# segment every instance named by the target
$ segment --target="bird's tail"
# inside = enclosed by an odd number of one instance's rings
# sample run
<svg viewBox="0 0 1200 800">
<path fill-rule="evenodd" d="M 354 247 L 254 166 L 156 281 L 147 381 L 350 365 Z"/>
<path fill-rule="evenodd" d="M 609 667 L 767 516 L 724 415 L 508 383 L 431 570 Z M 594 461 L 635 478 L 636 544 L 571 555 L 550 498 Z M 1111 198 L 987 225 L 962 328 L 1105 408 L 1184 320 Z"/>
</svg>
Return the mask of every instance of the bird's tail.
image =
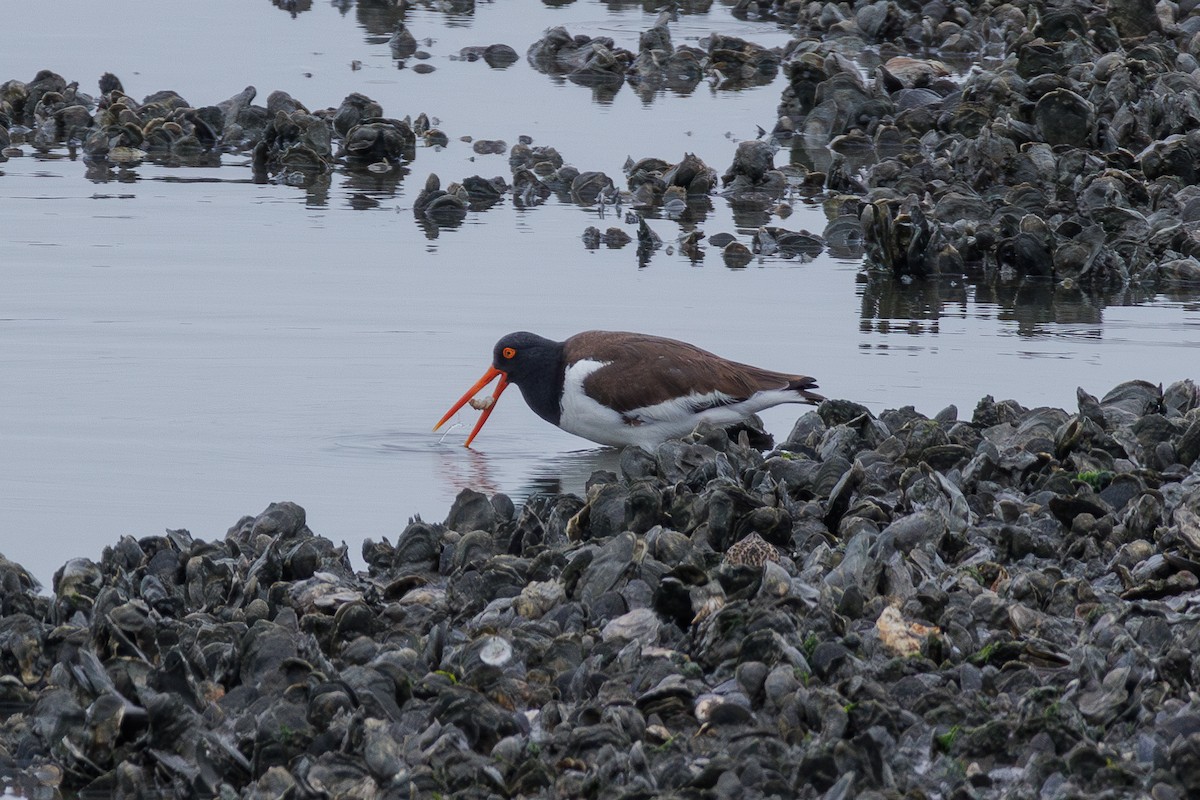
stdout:
<svg viewBox="0 0 1200 800">
<path fill-rule="evenodd" d="M 819 388 L 814 378 L 806 376 L 796 376 L 787 384 L 786 389 L 796 392 L 800 395 L 800 402 L 816 405 L 825 400 L 824 396 L 810 390 Z"/>
</svg>

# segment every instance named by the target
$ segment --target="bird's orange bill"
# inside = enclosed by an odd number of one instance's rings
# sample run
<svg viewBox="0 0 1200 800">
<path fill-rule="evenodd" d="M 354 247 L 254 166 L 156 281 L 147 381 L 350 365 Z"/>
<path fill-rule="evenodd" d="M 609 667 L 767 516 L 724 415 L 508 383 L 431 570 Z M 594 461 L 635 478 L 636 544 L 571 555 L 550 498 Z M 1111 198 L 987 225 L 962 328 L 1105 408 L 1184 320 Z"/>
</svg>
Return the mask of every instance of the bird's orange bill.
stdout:
<svg viewBox="0 0 1200 800">
<path fill-rule="evenodd" d="M 493 394 L 491 404 L 485 408 L 471 433 L 467 438 L 464 446 L 469 446 L 491 414 L 502 392 L 507 388 L 508 384 L 506 373 L 494 367 L 490 367 L 480 380 L 469 389 L 446 413 L 433 428 L 434 432 L 439 429 L 444 423 L 494 379 L 499 375 L 500 379 Z"/>
</svg>

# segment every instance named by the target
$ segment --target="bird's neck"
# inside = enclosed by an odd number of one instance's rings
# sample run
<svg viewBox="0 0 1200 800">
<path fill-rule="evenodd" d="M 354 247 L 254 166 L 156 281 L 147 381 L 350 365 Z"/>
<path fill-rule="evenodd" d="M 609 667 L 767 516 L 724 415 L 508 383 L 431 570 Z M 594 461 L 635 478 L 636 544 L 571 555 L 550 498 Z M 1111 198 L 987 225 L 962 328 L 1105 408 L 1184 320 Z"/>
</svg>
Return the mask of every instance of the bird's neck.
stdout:
<svg viewBox="0 0 1200 800">
<path fill-rule="evenodd" d="M 523 381 L 518 385 L 527 404 L 538 416 L 554 425 L 559 426 L 561 415 L 561 400 L 565 371 L 565 362 L 561 345 L 537 364 L 537 372 L 533 380 Z"/>
</svg>

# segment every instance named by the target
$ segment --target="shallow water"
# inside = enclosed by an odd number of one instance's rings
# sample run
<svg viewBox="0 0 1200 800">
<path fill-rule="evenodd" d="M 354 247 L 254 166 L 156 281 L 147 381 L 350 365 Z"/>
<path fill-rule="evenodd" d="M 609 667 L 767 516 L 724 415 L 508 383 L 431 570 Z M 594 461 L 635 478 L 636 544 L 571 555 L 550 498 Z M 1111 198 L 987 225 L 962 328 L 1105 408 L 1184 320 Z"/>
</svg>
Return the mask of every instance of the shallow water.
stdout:
<svg viewBox="0 0 1200 800">
<path fill-rule="evenodd" d="M 656 16 L 635 3 L 478 4 L 471 15 L 412 8 L 405 19 L 436 69 L 431 75 L 398 68 L 385 42 L 396 12 L 389 4 L 314 4 L 294 16 L 266 2 L 219 0 L 177 10 L 161 3 L 127 2 L 99 17 L 81 1 L 6 5 L 0 40 L 0 82 L 50 68 L 94 94 L 98 75 L 112 70 L 135 98 L 170 87 L 197 105 L 217 103 L 253 83 L 260 103 L 277 88 L 315 108 L 335 106 L 352 90 L 372 96 L 390 117 L 430 113 L 452 140 L 446 149 L 419 148 L 415 162 L 389 176 L 334 174 L 326 187 L 254 184 L 246 155 L 226 155 L 205 168 L 153 164 L 96 173 L 64 147 L 44 155 L 25 145 L 0 171 L 0 553 L 29 567 L 44 583 L 68 557 L 97 556 L 120 535 L 146 536 L 179 526 L 208 539 L 274 500 L 291 499 L 306 507 L 313 530 L 347 544 L 356 561 L 364 538 L 395 537 L 414 512 L 439 521 L 462 486 L 522 496 L 549 488 L 579 491 L 592 469 L 615 469 L 615 455 L 543 424 L 512 393 L 469 451 L 461 447 L 475 412 L 443 436 L 429 428 L 486 367 L 495 338 L 520 328 L 561 338 L 587 328 L 634 329 L 682 338 L 739 360 L 817 376 L 824 392 L 881 409 L 909 404 L 930 415 L 952 402 L 965 418 L 984 394 L 1071 408 L 1077 385 L 1099 395 L 1130 377 L 1165 382 L 1196 375 L 1194 348 L 1200 344 L 1200 311 L 1195 297 L 1128 293 L 1097 301 L 1040 293 L 1014 298 L 959 284 L 904 286 L 860 281 L 858 261 L 759 259 L 743 270 L 727 269 L 714 247 L 699 265 L 663 249 L 641 264 L 635 247 L 586 251 L 578 238 L 587 225 L 632 227 L 613 214 L 555 201 L 527 210 L 505 202 L 433 237 L 413 220 L 412 201 L 431 172 L 447 183 L 473 174 L 510 176 L 505 156 L 475 154 L 461 136 L 552 144 L 577 168 L 603 170 L 620 182 L 625 156 L 676 159 L 691 151 L 723 173 L 738 142 L 773 126 L 782 83 L 734 91 L 702 84 L 686 96 L 668 91 L 643 99 L 627 85 L 609 94 L 537 73 L 522 56 L 548 26 L 613 38 L 630 49 Z M 719 30 L 768 45 L 784 44 L 788 34 L 769 24 L 739 22 L 718 4 L 708 14 L 683 15 L 671 28 L 677 44 Z M 497 42 L 513 46 L 523 58 L 506 70 L 454 59 L 461 47 Z M 701 229 L 750 234 L 723 199 L 714 197 Z M 826 222 L 820 207 L 800 205 L 782 227 L 822 231 Z M 769 430 L 783 437 L 801 410 L 778 407 L 763 414 Z M 660 218 L 649 222 L 669 245 L 681 233 L 679 223 Z M 46 15 L 88 24 L 47 26 Z"/>
</svg>

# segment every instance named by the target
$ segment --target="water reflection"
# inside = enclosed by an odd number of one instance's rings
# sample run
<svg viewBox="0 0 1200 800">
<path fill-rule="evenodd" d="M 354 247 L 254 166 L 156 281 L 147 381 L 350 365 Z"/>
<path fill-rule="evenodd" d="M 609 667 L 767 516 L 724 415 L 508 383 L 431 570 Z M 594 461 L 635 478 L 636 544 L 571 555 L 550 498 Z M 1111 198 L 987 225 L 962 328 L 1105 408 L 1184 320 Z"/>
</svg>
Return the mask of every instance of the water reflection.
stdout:
<svg viewBox="0 0 1200 800">
<path fill-rule="evenodd" d="M 888 278 L 860 273 L 861 321 L 860 328 L 864 333 L 874 330 L 880 333 L 903 331 L 914 334 L 938 331 L 937 322 L 946 312 L 946 306 L 956 306 L 957 316 L 965 315 L 967 308 L 966 286 L 961 282 L 941 281 L 923 281 L 906 284 Z M 895 327 L 895 322 L 910 323 Z"/>
<path fill-rule="evenodd" d="M 85 160 L 85 178 L 94 183 L 108 183 L 114 181 L 128 183 L 135 182 L 138 178 L 136 171 L 122 165 L 116 165 L 105 160 L 92 160 Z"/>
<path fill-rule="evenodd" d="M 587 480 L 598 470 L 620 473 L 620 450 L 612 448 L 597 448 L 530 458 L 530 454 L 515 454 L 506 451 L 501 455 L 459 447 L 454 448 L 464 453 L 447 453 L 444 447 L 439 449 L 442 463 L 441 478 L 458 493 L 467 488 L 488 493 L 505 492 L 519 505 L 538 493 L 569 493 L 585 497 Z"/>
<path fill-rule="evenodd" d="M 345 0 L 334 0 L 333 6 L 345 15 L 353 5 L 357 22 L 368 35 L 368 43 L 380 44 L 387 41 L 398 25 L 405 22 L 408 11 L 417 5 L 432 12 L 440 12 L 443 16 L 442 23 L 448 27 L 469 27 L 474 23 L 475 0 L 405 0 L 401 2 L 394 0 Z"/>
<path fill-rule="evenodd" d="M 442 494 L 443 506 L 448 508 L 454 496 L 466 488 L 488 494 L 505 493 L 518 504 L 539 493 L 569 493 L 585 496 L 587 480 L 598 470 L 620 473 L 620 449 L 599 447 L 549 454 L 528 442 L 519 442 L 502 434 L 493 434 L 493 443 L 501 442 L 492 450 L 466 448 L 461 446 L 461 431 L 455 432 L 456 424 L 440 440 L 430 434 L 394 430 L 340 437 L 334 444 L 335 449 L 347 454 L 372 458 L 396 459 L 396 463 L 409 463 L 414 456 L 432 459 L 432 469 L 425 471 L 431 482 L 430 491 Z"/>
<path fill-rule="evenodd" d="M 170 154 L 150 154 L 134 160 L 115 162 L 102 157 L 87 157 L 83 159 L 86 179 L 94 183 L 106 183 L 110 182 L 133 183 L 143 178 L 137 169 L 142 166 L 163 167 L 171 170 L 193 168 L 217 168 L 222 166 L 221 152 L 204 152 L 186 156 Z M 154 179 L 164 182 L 187 183 L 232 183 L 247 182 L 244 178 L 238 179 L 219 178 L 208 175 L 202 177 L 190 176 L 183 172 L 174 174 L 156 175 Z M 76 160 L 76 155 L 73 151 L 68 158 L 72 161 Z"/>
<path fill-rule="evenodd" d="M 518 490 L 518 496 L 522 501 L 537 493 L 572 493 L 582 497 L 586 496 L 586 482 L 598 469 L 620 474 L 620 450 L 612 448 L 598 448 L 588 450 L 568 452 L 544 459 L 533 465 L 527 478 Z"/>
<path fill-rule="evenodd" d="M 355 17 L 358 24 L 366 33 L 381 37 L 390 37 L 398 24 L 404 21 L 407 9 L 407 3 L 398 3 L 391 0 L 358 0 L 354 5 Z"/>
<path fill-rule="evenodd" d="M 1034 336 L 1045 332 L 1046 324 L 1090 324 L 1098 326 L 1103 322 L 1102 308 L 1111 305 L 1131 305 L 1139 302 L 1132 292 L 1086 292 L 1050 285 L 1046 282 L 1030 282 L 1014 285 L 998 285 L 981 284 L 975 287 L 975 299 L 977 303 L 993 304 L 999 308 L 998 320 L 1016 323 L 1018 335 Z"/>
<path fill-rule="evenodd" d="M 637 206 L 638 213 L 648 219 L 657 219 L 668 220 L 678 223 L 681 233 L 686 234 L 698 228 L 714 210 L 712 199 L 709 195 L 698 196 L 692 195 L 671 204 L 665 203 L 660 207 L 652 206 Z"/>
<path fill-rule="evenodd" d="M 728 203 L 733 216 L 734 225 L 739 229 L 746 232 L 755 230 L 767 224 L 772 218 L 772 199 L 764 195 L 745 193 L 728 198 Z"/>
<path fill-rule="evenodd" d="M 438 483 L 443 486 L 452 487 L 455 495 L 465 489 L 470 489 L 488 494 L 494 494 L 503 490 L 502 486 L 501 473 L 493 467 L 490 458 L 486 452 L 462 447 L 457 444 L 441 443 L 436 450 Z"/>
<path fill-rule="evenodd" d="M 280 176 L 279 182 L 298 188 L 304 189 L 305 195 L 305 204 L 307 208 L 323 208 L 328 206 L 332 181 L 330 173 L 318 173 L 296 170 Z"/>
<path fill-rule="evenodd" d="M 602 5 L 615 14 L 640 7 L 643 12 L 647 14 L 657 13 L 663 10 L 664 4 L 659 0 L 603 0 Z M 670 11 L 677 15 L 707 14 L 711 9 L 713 4 L 712 0 L 679 0 L 669 4 Z M 548 6 L 563 6 L 572 4 L 575 0 L 565 0 L 561 2 L 550 2 L 543 0 L 544 4 Z"/>
<path fill-rule="evenodd" d="M 409 5 L 419 4 L 431 10 L 439 11 L 445 15 L 447 25 L 453 26 L 456 22 L 460 24 L 467 20 L 463 19 L 474 14 L 476 5 L 475 0 L 420 0 L 416 2 L 409 3 Z"/>
<path fill-rule="evenodd" d="M 697 75 L 682 76 L 670 74 L 661 77 L 653 76 L 636 80 L 631 76 L 630 83 L 632 89 L 642 101 L 643 106 L 648 107 L 652 104 L 654 100 L 669 91 L 679 97 L 690 97 L 701 82 L 701 77 Z"/>
<path fill-rule="evenodd" d="M 414 216 L 418 227 L 423 233 L 426 239 L 431 241 L 438 239 L 443 230 L 452 231 L 463 223 L 463 219 L 452 219 L 450 218 L 439 220 L 432 219 L 415 212 Z"/>
<path fill-rule="evenodd" d="M 299 14 L 308 11 L 312 9 L 312 0 L 272 0 L 272 4 L 276 7 L 288 13 L 294 18 Z"/>
<path fill-rule="evenodd" d="M 392 165 L 387 170 L 366 169 L 346 170 L 337 170 L 343 176 L 342 187 L 348 194 L 360 194 L 377 201 L 396 197 L 400 184 L 412 171 L 406 166 Z"/>
<path fill-rule="evenodd" d="M 568 81 L 582 87 L 592 89 L 592 99 L 597 105 L 606 106 L 612 105 L 617 94 L 625 83 L 622 78 L 615 79 L 602 75 L 580 75 L 551 76 L 553 81 L 558 85 L 562 85 Z"/>
<path fill-rule="evenodd" d="M 1018 336 L 1035 337 L 1046 335 L 1053 326 L 1085 328 L 1090 336 L 1099 336 L 1105 308 L 1153 304 L 1160 297 L 1159 293 L 1138 286 L 1088 291 L 1044 281 L 1025 280 L 1006 283 L 980 276 L 919 280 L 908 282 L 897 281 L 889 275 L 860 272 L 857 277 L 860 301 L 860 328 L 861 332 L 922 334 L 939 333 L 939 321 L 945 317 L 963 318 L 973 313 L 995 317 L 999 322 L 1014 323 Z M 1196 290 L 1177 290 L 1173 299 L 1195 301 L 1199 294 Z"/>
</svg>

